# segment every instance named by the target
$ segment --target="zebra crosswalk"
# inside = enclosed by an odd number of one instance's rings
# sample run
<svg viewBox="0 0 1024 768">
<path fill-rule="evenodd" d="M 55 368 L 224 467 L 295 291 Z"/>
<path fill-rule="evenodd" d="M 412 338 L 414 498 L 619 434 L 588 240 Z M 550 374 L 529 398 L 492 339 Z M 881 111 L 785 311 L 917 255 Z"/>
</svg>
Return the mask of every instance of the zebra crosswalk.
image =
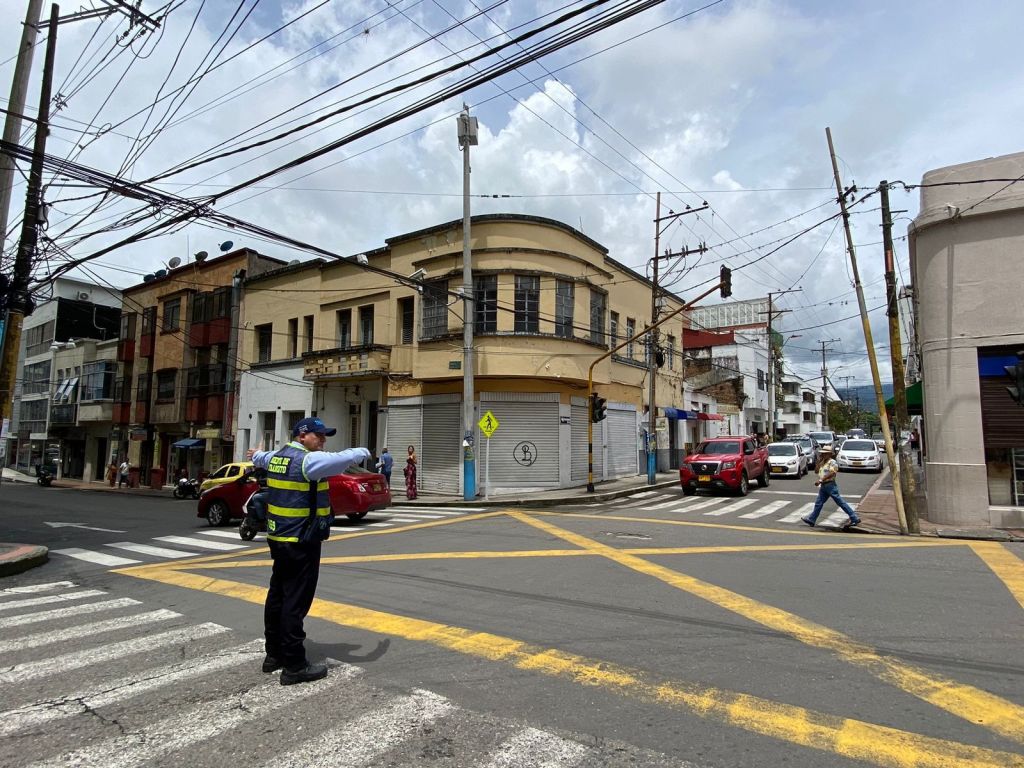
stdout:
<svg viewBox="0 0 1024 768">
<path fill-rule="evenodd" d="M 13 621 L 5 625 L 0 676 L 5 692 L 0 708 L 0 764 L 13 768 L 79 765 L 121 767 L 154 765 L 222 765 L 225 754 L 235 763 L 271 768 L 351 768 L 380 765 L 418 767 L 441 746 L 456 764 L 470 768 L 508 768 L 527 765 L 554 768 L 695 766 L 653 751 L 610 739 L 548 730 L 545 726 L 494 713 L 474 711 L 441 694 L 412 685 L 372 681 L 362 667 L 328 659 L 330 674 L 322 681 L 281 687 L 278 675 L 261 673 L 262 641 L 243 637 L 225 625 L 194 621 L 178 612 L 146 606 L 142 601 L 80 587 L 69 580 L 0 589 L 0 610 Z M 86 600 L 87 616 L 48 606 Z M 43 595 L 57 600 L 40 604 Z"/>
<path fill-rule="evenodd" d="M 585 506 L 589 508 L 597 507 L 608 510 L 666 513 L 697 517 L 724 518 L 730 515 L 742 520 L 755 520 L 785 524 L 797 524 L 813 510 L 813 502 L 807 502 L 807 497 L 815 495 L 792 492 L 787 494 L 796 497 L 777 499 L 755 493 L 743 498 L 711 496 L 683 496 L 678 490 L 668 491 L 649 491 Z M 848 522 L 847 516 L 842 511 L 835 511 L 819 519 L 817 526 L 825 528 L 841 528 Z M 849 495 L 848 500 L 855 504 L 858 497 Z"/>
</svg>

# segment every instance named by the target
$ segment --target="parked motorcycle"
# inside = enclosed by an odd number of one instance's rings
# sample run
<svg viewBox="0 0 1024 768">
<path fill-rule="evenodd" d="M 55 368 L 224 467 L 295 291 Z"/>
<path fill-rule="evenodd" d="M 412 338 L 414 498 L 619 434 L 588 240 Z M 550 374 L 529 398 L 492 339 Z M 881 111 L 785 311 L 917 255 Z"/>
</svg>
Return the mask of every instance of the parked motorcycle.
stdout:
<svg viewBox="0 0 1024 768">
<path fill-rule="evenodd" d="M 37 484 L 42 487 L 50 487 L 55 476 L 55 473 L 48 468 L 40 465 L 37 469 Z"/>
<path fill-rule="evenodd" d="M 239 533 L 241 540 L 250 541 L 254 539 L 258 532 L 266 530 L 268 490 L 262 487 L 251 496 L 245 506 L 245 515 L 239 526 Z"/>
<path fill-rule="evenodd" d="M 173 490 L 173 496 L 177 499 L 185 499 L 189 498 L 198 499 L 200 495 L 199 490 L 199 481 L 195 479 L 190 479 L 182 476 L 177 482 Z"/>
</svg>

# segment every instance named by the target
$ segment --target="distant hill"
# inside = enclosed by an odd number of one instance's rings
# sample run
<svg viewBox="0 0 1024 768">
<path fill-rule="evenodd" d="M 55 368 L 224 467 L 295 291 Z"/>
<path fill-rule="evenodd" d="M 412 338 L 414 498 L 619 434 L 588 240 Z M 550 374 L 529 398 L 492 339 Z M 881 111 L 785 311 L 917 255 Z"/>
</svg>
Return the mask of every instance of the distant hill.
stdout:
<svg viewBox="0 0 1024 768">
<path fill-rule="evenodd" d="M 838 392 L 845 401 L 856 403 L 859 397 L 859 406 L 860 410 L 877 414 L 878 412 L 876 397 L 873 385 L 863 385 L 861 386 L 851 386 L 848 390 L 844 387 L 837 388 Z M 893 394 L 893 387 L 891 382 L 883 382 L 882 387 L 885 400 L 889 399 Z"/>
</svg>

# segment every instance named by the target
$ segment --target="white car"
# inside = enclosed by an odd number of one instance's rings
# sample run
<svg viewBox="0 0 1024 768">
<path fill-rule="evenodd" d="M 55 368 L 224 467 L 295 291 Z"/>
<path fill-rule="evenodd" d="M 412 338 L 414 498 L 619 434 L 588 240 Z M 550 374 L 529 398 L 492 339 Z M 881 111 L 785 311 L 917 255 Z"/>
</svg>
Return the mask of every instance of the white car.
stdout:
<svg viewBox="0 0 1024 768">
<path fill-rule="evenodd" d="M 769 468 L 772 475 L 791 475 L 799 478 L 808 472 L 808 461 L 798 442 L 782 442 L 772 443 L 767 446 Z"/>
<path fill-rule="evenodd" d="M 882 472 L 882 462 L 881 455 L 874 441 L 869 439 L 847 439 L 840 450 L 836 459 L 841 470 L 863 469 L 878 472 Z"/>
</svg>

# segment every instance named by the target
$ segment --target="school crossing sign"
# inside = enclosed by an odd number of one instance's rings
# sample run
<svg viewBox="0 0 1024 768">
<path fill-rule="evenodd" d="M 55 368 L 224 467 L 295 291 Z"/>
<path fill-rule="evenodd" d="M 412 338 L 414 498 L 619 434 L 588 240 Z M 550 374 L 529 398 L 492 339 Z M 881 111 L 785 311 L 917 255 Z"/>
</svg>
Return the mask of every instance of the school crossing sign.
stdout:
<svg viewBox="0 0 1024 768">
<path fill-rule="evenodd" d="M 489 439 L 498 428 L 501 425 L 492 412 L 488 410 L 482 417 L 478 423 L 481 432 Z"/>
</svg>

